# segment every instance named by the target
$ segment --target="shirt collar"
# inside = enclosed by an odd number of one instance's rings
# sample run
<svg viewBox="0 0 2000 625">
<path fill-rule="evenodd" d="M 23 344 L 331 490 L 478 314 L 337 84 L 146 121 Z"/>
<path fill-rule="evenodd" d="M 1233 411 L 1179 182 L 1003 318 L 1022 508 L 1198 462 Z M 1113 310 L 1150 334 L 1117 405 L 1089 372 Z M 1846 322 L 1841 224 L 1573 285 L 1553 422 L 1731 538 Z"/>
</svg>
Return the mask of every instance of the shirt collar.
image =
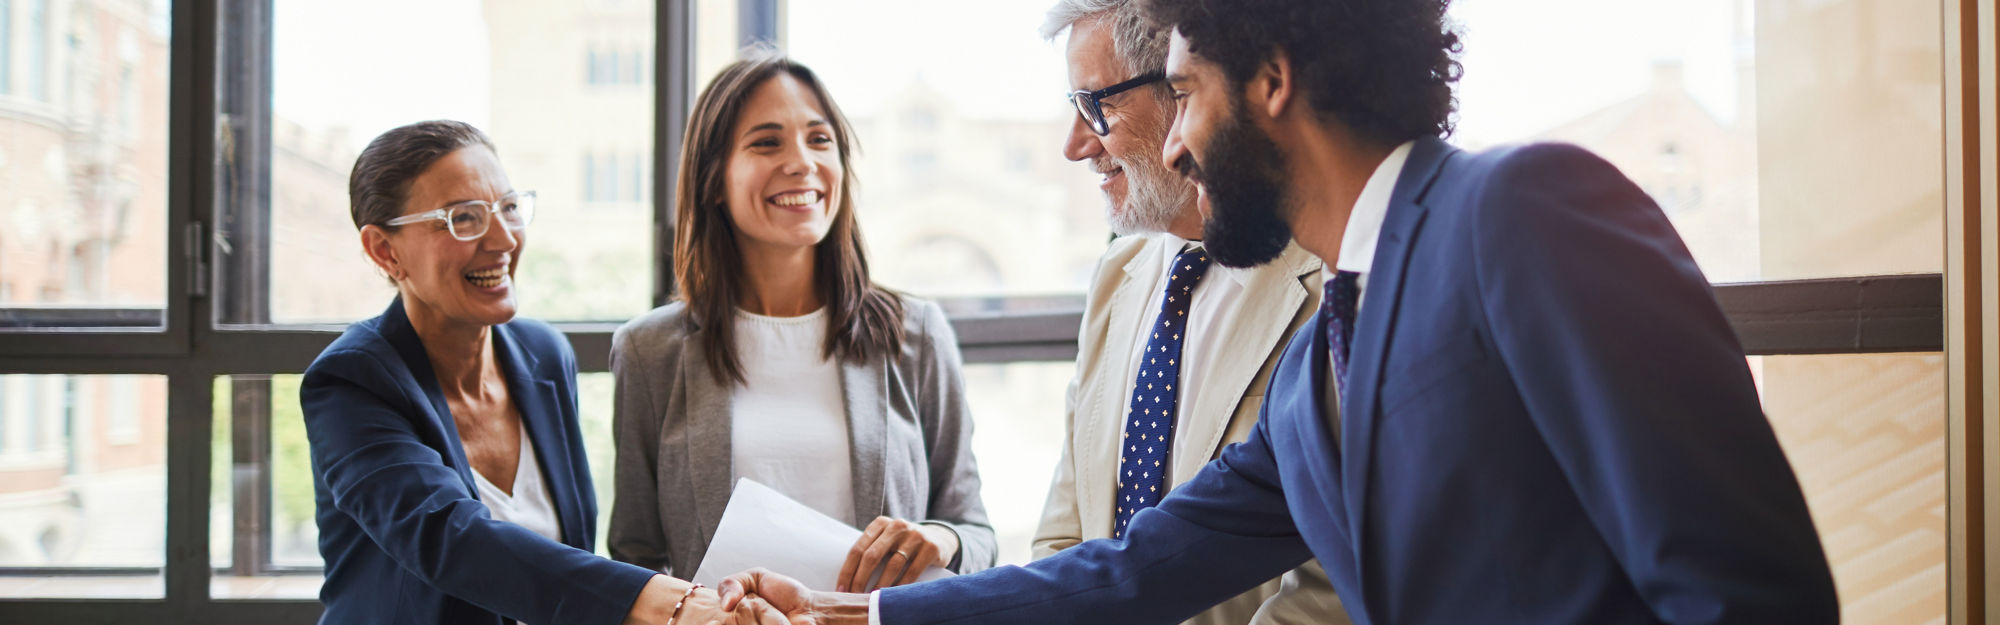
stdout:
<svg viewBox="0 0 2000 625">
<path fill-rule="evenodd" d="M 1379 165 L 1367 181 L 1355 202 L 1346 225 L 1338 259 L 1333 265 L 1339 270 L 1366 274 L 1371 270 L 1376 244 L 1401 172 L 1414 145 L 1414 141 L 1406 141 L 1393 150 Z"/>
<path fill-rule="evenodd" d="M 1197 248 L 1203 248 L 1203 242 L 1183 239 L 1170 233 L 1156 233 L 1152 235 L 1159 238 L 1165 242 L 1169 252 L 1160 262 L 1160 269 L 1164 274 L 1171 273 L 1173 261 L 1182 251 L 1189 249 L 1190 244 Z M 1245 269 L 1240 269 L 1224 266 L 1218 263 L 1212 263 L 1206 273 L 1212 275 L 1220 274 L 1227 275 L 1232 281 L 1247 285 L 1249 272 Z"/>
</svg>

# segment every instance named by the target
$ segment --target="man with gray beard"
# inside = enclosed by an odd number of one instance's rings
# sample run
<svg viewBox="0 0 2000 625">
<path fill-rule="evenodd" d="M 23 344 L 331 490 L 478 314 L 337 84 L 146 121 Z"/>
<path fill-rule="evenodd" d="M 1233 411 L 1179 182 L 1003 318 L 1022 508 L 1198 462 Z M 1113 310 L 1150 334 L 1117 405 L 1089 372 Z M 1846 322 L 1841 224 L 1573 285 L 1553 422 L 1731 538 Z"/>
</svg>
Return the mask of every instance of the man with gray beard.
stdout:
<svg viewBox="0 0 2000 625">
<path fill-rule="evenodd" d="M 1050 10 L 1042 34 L 1050 40 L 1068 30 L 1066 58 L 1077 114 L 1063 152 L 1101 175 L 1114 240 L 1095 271 L 1080 334 L 1077 369 L 1067 394 L 1065 443 L 1034 543 L 1037 559 L 1094 538 L 1122 538 L 1125 523 L 1249 432 L 1257 418 L 1265 386 L 1288 337 L 1313 315 L 1320 303 L 1322 261 L 1294 245 L 1283 250 L 1276 261 L 1253 268 L 1233 268 L 1212 264 L 1201 242 L 1203 222 L 1194 186 L 1163 165 L 1160 155 L 1174 109 L 1162 75 L 1169 34 L 1149 28 L 1128 0 L 1063 0 Z M 1312 562 L 1195 616 L 1190 624 L 1307 623 L 1349 622 L 1318 563 Z"/>
</svg>

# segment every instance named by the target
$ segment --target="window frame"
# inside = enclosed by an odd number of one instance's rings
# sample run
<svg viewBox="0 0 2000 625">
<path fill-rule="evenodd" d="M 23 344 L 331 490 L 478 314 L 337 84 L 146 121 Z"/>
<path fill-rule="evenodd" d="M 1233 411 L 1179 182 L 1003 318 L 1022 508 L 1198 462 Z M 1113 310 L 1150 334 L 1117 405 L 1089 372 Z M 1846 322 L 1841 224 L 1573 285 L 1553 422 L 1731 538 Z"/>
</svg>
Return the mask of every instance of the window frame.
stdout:
<svg viewBox="0 0 2000 625">
<path fill-rule="evenodd" d="M 163 577 L 163 597 L 151 599 L 0 599 L 0 609 L 29 623 L 158 620 L 222 623 L 314 623 L 322 610 L 315 600 L 246 600 L 213 598 L 209 582 L 218 572 L 251 575 L 317 572 L 320 567 L 280 567 L 270 563 L 270 384 L 253 379 L 232 380 L 231 454 L 240 478 L 231 484 L 210 484 L 216 378 L 299 373 L 342 332 L 338 325 L 270 325 L 267 285 L 269 280 L 269 158 L 271 146 L 272 0 L 175 0 L 171 9 L 166 300 L 162 309 L 69 308 L 31 311 L 0 309 L 0 374 L 157 375 L 167 378 L 166 542 L 163 568 L 0 568 L 0 576 L 135 575 Z M 1715 295 L 1749 355 L 1849 354 L 1944 351 L 1944 277 L 1935 273 L 1715 285 Z M 694 3 L 690 0 L 656 0 L 656 34 L 651 66 L 655 95 L 653 153 L 641 161 L 652 173 L 653 306 L 665 304 L 672 295 L 673 202 L 683 126 L 693 100 Z M 1073 360 L 1082 319 L 1080 295 L 1033 302 L 1033 298 L 969 298 L 944 301 L 967 363 L 993 363 Z M 580 372 L 607 372 L 614 323 L 554 323 L 575 348 Z M 739 41 L 777 41 L 784 0 L 738 0 Z M 210 506 L 212 488 L 233 488 L 231 565 L 217 569 L 210 561 Z M 586 85 L 596 83 L 602 47 L 593 50 Z M 226 263 L 218 260 L 217 244 L 227 239 L 234 247 Z"/>
</svg>

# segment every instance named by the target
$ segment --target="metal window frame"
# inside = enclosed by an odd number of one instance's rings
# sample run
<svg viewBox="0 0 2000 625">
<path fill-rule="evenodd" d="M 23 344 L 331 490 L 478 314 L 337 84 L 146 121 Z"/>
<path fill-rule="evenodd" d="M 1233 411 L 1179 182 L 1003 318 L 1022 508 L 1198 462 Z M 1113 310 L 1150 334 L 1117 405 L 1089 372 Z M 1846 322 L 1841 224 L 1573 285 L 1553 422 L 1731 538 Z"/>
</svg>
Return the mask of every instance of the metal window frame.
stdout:
<svg viewBox="0 0 2000 625">
<path fill-rule="evenodd" d="M 210 579 L 216 573 L 314 573 L 316 567 L 280 567 L 269 564 L 269 388 L 247 380 L 243 391 L 233 391 L 232 449 L 246 477 L 235 483 L 235 560 L 221 570 L 211 565 L 208 534 L 215 378 L 298 373 L 342 331 L 338 326 L 271 326 L 261 289 L 268 275 L 268 215 L 268 160 L 232 156 L 269 154 L 270 0 L 176 0 L 171 9 L 167 285 L 165 309 L 86 309 L 0 310 L 0 374 L 162 375 L 168 380 L 167 541 L 163 568 L 0 568 L 0 575 L 160 575 L 164 585 L 161 599 L 0 599 L 0 612 L 27 622 L 111 623 L 144 620 L 215 623 L 309 623 L 319 618 L 320 606 L 312 600 L 238 600 L 211 598 Z M 1942 351 L 1945 282 L 1939 273 L 1717 285 L 1714 292 L 1750 356 Z M 684 123 L 692 103 L 694 0 L 656 0 L 653 190 L 655 279 L 651 303 L 661 306 L 672 297 L 673 209 Z M 983 298 L 945 301 L 967 363 L 1063 361 L 1075 358 L 1082 299 L 1068 298 Z M 580 372 L 606 372 L 614 323 L 557 323 L 578 354 Z M 783 0 L 738 0 L 740 39 L 782 39 Z M 254 240 L 251 263 L 215 261 L 216 237 L 226 235 L 239 250 Z"/>
</svg>

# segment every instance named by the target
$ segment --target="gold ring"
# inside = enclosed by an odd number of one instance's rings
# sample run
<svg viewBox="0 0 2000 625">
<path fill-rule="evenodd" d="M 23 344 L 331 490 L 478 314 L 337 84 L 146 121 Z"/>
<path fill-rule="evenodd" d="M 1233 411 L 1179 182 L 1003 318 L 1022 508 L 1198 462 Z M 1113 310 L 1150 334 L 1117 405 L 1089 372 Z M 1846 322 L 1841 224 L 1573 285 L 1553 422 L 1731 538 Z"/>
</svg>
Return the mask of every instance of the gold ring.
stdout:
<svg viewBox="0 0 2000 625">
<path fill-rule="evenodd" d="M 894 555 L 899 555 L 905 557 L 906 560 L 912 560 L 912 557 L 908 554 L 904 552 L 900 551 L 896 551 Z"/>
</svg>

